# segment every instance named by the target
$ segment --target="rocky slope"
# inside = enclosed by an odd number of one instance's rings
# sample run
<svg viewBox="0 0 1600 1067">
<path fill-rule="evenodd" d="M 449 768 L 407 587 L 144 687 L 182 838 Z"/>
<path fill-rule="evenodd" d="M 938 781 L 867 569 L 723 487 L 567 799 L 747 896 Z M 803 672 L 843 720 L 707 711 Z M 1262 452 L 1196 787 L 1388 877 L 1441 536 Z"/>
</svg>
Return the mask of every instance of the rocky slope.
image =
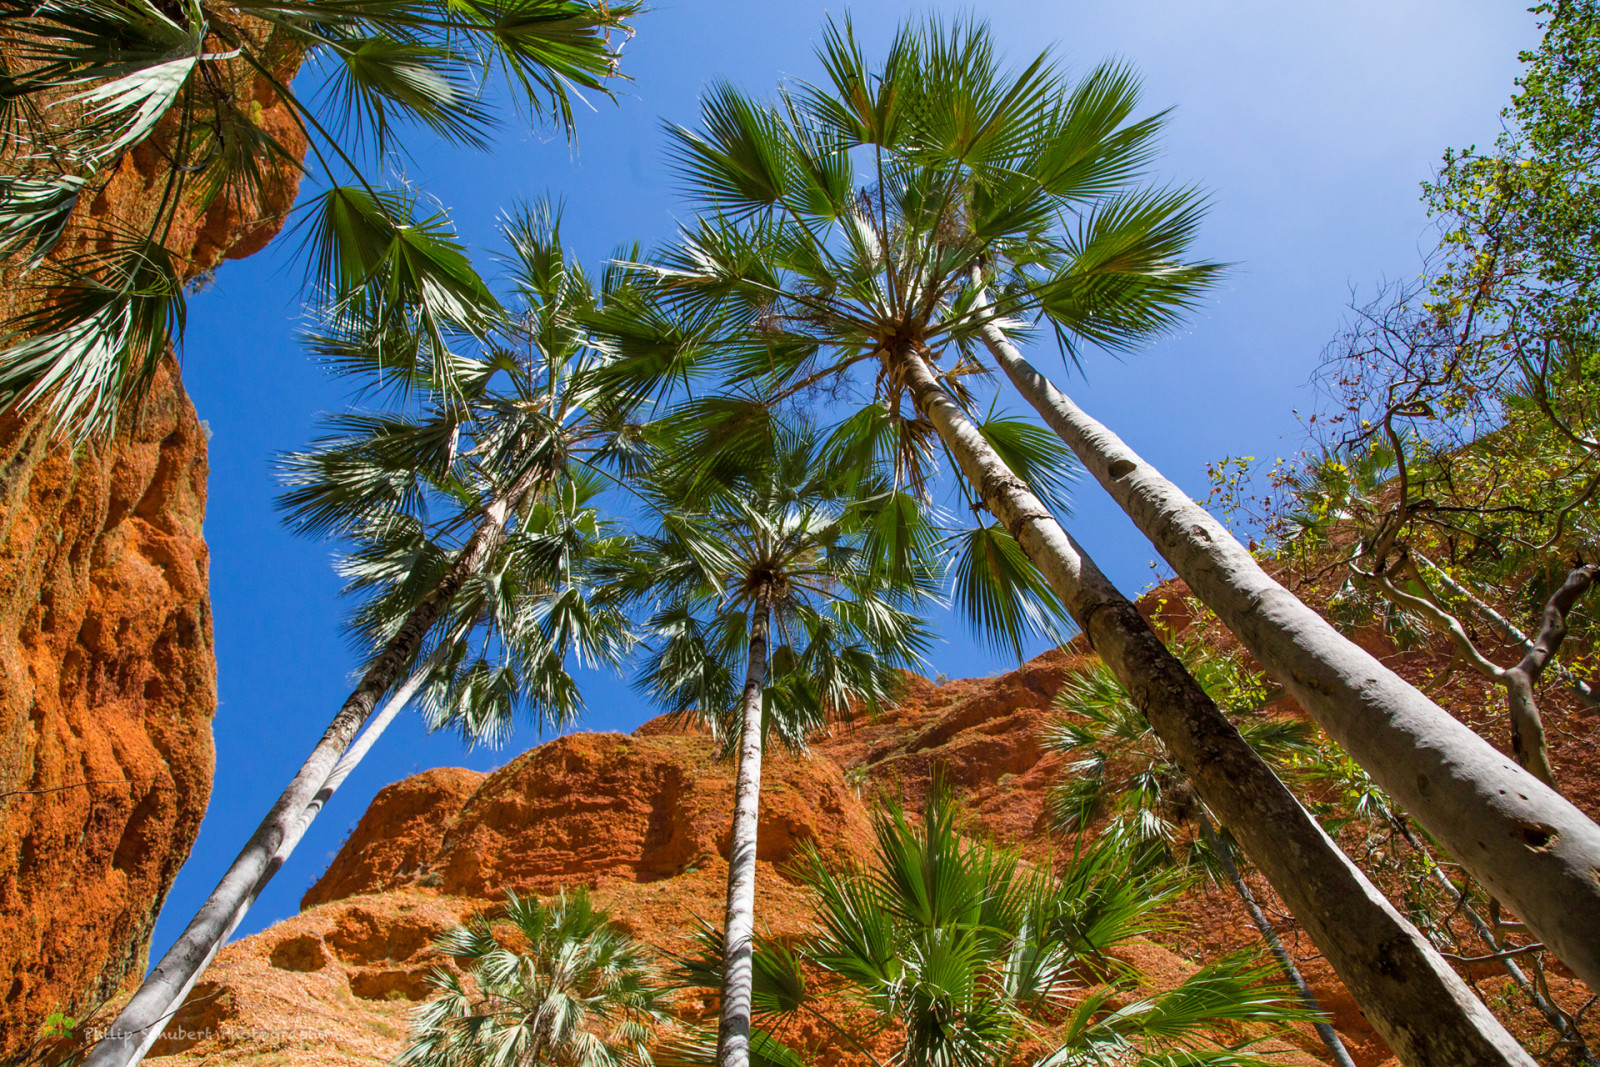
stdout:
<svg viewBox="0 0 1600 1067">
<path fill-rule="evenodd" d="M 170 359 L 141 404 L 109 442 L 77 446 L 47 437 L 37 419 L 0 419 L 0 980 L 0 1054 L 30 1039 L 51 1010 L 78 1014 L 142 971 L 154 916 L 194 841 L 211 788 L 213 753 L 210 725 L 216 702 L 203 523 L 207 466 L 205 435 Z M 259 202 L 222 198 L 205 210 L 181 210 L 167 242 L 192 276 L 259 249 L 279 230 L 299 177 L 287 169 L 267 182 Z M 138 220 L 159 197 L 166 164 L 148 145 L 129 154 L 93 200 L 81 204 L 59 254 L 71 254 L 93 241 L 100 219 Z M 262 78 L 239 82 L 259 106 L 262 123 L 290 148 L 302 146 L 297 128 Z M 14 267 L 0 276 L 0 314 L 9 317 L 32 297 Z M 299 57 L 284 50 L 279 77 L 291 76 Z"/>
<path fill-rule="evenodd" d="M 425 976 L 441 961 L 428 945 L 439 930 L 490 907 L 505 889 L 542 893 L 588 884 L 627 929 L 662 949 L 681 950 L 694 917 L 719 918 L 725 875 L 732 767 L 712 760 L 707 739 L 656 719 L 631 735 L 579 734 L 543 744 L 489 775 L 448 767 L 418 774 L 382 790 L 321 879 L 305 895 L 302 914 L 228 947 L 157 1047 L 159 1067 L 198 1067 L 200 1062 L 281 1067 L 383 1063 L 402 1046 L 410 1010 L 429 993 Z M 1017 845 L 1038 862 L 1050 860 L 1045 796 L 1064 768 L 1041 744 L 1053 700 L 1071 673 L 1091 661 L 1070 649 L 1050 652 L 1001 677 L 935 683 L 911 678 L 900 707 L 816 742 L 808 760 L 776 755 L 769 759 L 760 833 L 759 915 L 774 935 L 799 934 L 810 918 L 806 897 L 785 870 L 801 842 L 810 841 L 834 857 L 860 856 L 868 844 L 869 807 L 885 792 L 915 804 L 937 775 L 958 787 L 976 829 Z M 1127 960 L 1156 987 L 1177 982 L 1203 960 L 1259 942 L 1234 894 L 1202 885 L 1177 902 L 1171 934 L 1126 950 Z M 1427 643 L 1400 651 L 1375 629 L 1356 638 L 1503 747 L 1503 696 Z M 1254 888 L 1360 1067 L 1393 1065 L 1387 1049 L 1270 889 L 1252 874 Z M 1591 760 L 1600 719 L 1552 686 L 1543 697 L 1559 779 L 1568 795 L 1592 814 L 1600 809 L 1600 773 Z M 1463 971 L 1499 1016 L 1534 1048 L 1548 1046 L 1548 1031 L 1493 964 Z M 1227 649 L 1232 639 L 1213 624 L 1196 626 L 1180 583 L 1147 596 L 1142 607 L 1163 624 Z M 1347 830 L 1343 844 L 1398 901 L 1411 899 L 1384 859 L 1394 840 Z M 865 1061 L 826 1030 L 787 1033 L 817 1064 L 855 1066 Z M 1324 1052 L 1307 1029 L 1274 1046 L 1284 1064 L 1316 1063 Z M 1580 1006 L 1589 994 L 1558 964 L 1549 965 L 1549 988 L 1562 1002 Z"/>
<path fill-rule="evenodd" d="M 712 760 L 707 739 L 656 719 L 632 735 L 579 734 L 548 742 L 489 775 L 457 769 L 428 770 L 381 791 L 325 874 L 307 893 L 302 914 L 228 947 L 156 1049 L 161 1067 L 207 1063 L 369 1065 L 390 1058 L 402 1044 L 408 1010 L 428 994 L 425 975 L 440 962 L 427 943 L 448 924 L 491 906 L 503 889 L 547 893 L 569 885 L 587 884 L 627 929 L 661 948 L 679 951 L 694 916 L 718 919 L 725 876 L 732 767 Z M 869 805 L 881 789 L 916 800 L 936 774 L 959 786 L 979 826 L 1045 857 L 1044 798 L 1060 764 L 1040 744 L 1052 697 L 1081 658 L 1056 651 L 1001 677 L 934 684 L 915 679 L 900 708 L 817 743 L 809 759 L 773 756 L 763 779 L 758 914 L 777 936 L 799 934 L 810 916 L 805 896 L 786 871 L 801 842 L 810 841 L 834 857 L 860 856 L 868 845 Z M 1168 947 L 1142 943 L 1129 950 L 1129 960 L 1156 985 L 1176 982 L 1196 964 Z M 822 1030 L 789 1034 L 820 1064 L 855 1064 L 858 1057 Z M 1230 898 L 1215 894 L 1198 903 L 1225 918 L 1210 930 L 1228 948 L 1249 938 L 1230 914 Z M 1340 1019 L 1366 1065 L 1385 1054 L 1352 1007 Z M 1285 1064 L 1313 1064 L 1309 1032 L 1278 1048 Z M 1323 976 L 1318 987 L 1336 1001 L 1339 990 Z"/>
</svg>

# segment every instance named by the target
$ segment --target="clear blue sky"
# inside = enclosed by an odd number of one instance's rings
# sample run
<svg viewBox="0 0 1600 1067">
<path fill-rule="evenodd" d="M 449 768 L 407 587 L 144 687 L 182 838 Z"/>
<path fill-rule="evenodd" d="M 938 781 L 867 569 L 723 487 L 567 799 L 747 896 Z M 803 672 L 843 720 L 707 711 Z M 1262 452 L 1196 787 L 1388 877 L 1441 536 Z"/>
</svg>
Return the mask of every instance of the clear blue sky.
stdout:
<svg viewBox="0 0 1600 1067">
<path fill-rule="evenodd" d="M 1306 382 L 1354 287 L 1415 274 L 1428 236 L 1417 190 L 1446 147 L 1492 140 L 1517 70 L 1516 53 L 1537 40 L 1533 17 L 1514 4 L 1484 0 L 1359 0 L 1317 5 L 1265 0 L 1120 0 L 1071 4 L 991 0 L 980 8 L 1013 58 L 1052 44 L 1080 70 L 1110 56 L 1129 60 L 1145 74 L 1148 109 L 1175 108 L 1159 168 L 1164 177 L 1209 188 L 1214 202 L 1201 236 L 1200 253 L 1239 266 L 1183 331 L 1121 362 L 1100 358 L 1072 385 L 1078 400 L 1193 494 L 1205 495 L 1205 462 L 1227 455 L 1274 456 L 1298 444 L 1293 408 L 1309 406 Z M 208 538 L 220 692 L 215 788 L 201 836 L 157 923 L 153 956 L 176 936 L 308 751 L 348 691 L 356 661 L 342 640 L 331 546 L 288 537 L 273 514 L 273 456 L 307 442 L 317 413 L 342 408 L 346 393 L 297 347 L 300 271 L 285 240 L 252 259 L 222 267 L 212 288 L 193 299 L 183 373 L 212 436 Z M 662 153 L 661 121 L 693 124 L 699 90 L 716 77 L 766 92 L 784 75 L 813 76 L 811 45 L 826 13 L 845 9 L 792 0 L 661 0 L 640 21 L 623 63 L 632 80 L 617 104 L 581 112 L 576 150 L 555 135 L 507 130 L 491 154 L 449 150 L 415 136 L 406 175 L 451 208 L 467 241 L 493 244 L 495 215 L 512 200 L 549 193 L 565 199 L 568 242 L 593 266 L 621 242 L 653 243 L 671 235 L 677 205 Z M 451 736 L 428 737 L 413 716 L 403 717 L 344 786 L 246 920 L 247 934 L 291 914 L 380 787 L 430 765 L 498 766 L 540 740 L 526 729 L 501 750 L 468 752 Z M 1106 499 L 1086 487 L 1079 498 L 1073 532 L 1128 593 L 1150 584 L 1152 550 Z M 589 729 L 628 731 L 653 713 L 621 683 L 597 676 L 587 690 Z M 876 52 L 903 17 L 926 13 L 930 5 L 869 1 L 850 10 L 862 39 Z M 951 677 L 989 674 L 1012 665 L 951 631 L 933 666 Z"/>
</svg>

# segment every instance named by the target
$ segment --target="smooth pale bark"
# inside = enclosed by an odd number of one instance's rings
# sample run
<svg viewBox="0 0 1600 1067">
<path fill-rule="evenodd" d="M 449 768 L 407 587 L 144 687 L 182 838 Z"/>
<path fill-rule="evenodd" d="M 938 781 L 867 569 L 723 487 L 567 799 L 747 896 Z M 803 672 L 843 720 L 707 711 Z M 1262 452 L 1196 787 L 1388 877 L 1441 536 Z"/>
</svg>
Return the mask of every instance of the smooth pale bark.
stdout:
<svg viewBox="0 0 1600 1067">
<path fill-rule="evenodd" d="M 1408 1067 L 1469 1067 L 1534 1063 L 1433 948 L 1344 855 L 1151 630 L 1132 604 L 1111 584 L 1021 480 L 1006 467 L 975 426 L 940 387 L 923 359 L 904 352 L 893 367 L 987 506 L 1037 566 L 1212 811 L 1230 828 L 1251 858 L 1295 914 L 1390 1047 Z"/>
<path fill-rule="evenodd" d="M 724 958 L 717 1060 L 718 1067 L 749 1067 L 753 982 L 753 943 L 758 820 L 762 765 L 762 704 L 767 661 L 769 611 L 763 602 L 751 623 L 746 680 L 742 696 L 742 727 L 738 752 L 734 815 L 731 836 L 724 933 Z"/>
<path fill-rule="evenodd" d="M 1023 358 L 996 326 L 984 327 L 985 344 L 1015 385 L 1199 597 L 1274 677 L 1343 748 L 1490 891 L 1518 914 L 1538 938 L 1592 987 L 1600 991 L 1600 829 L 1582 812 L 1351 641 L 1267 575 L 1251 555 L 1213 517 L 1058 390 Z"/>
<path fill-rule="evenodd" d="M 1316 1015 L 1313 1027 L 1329 1052 L 1335 1067 L 1355 1067 L 1342 1040 L 1330 1022 L 1295 962 L 1234 862 L 1230 849 L 1221 840 L 1205 814 L 1201 812 L 1198 818 L 1203 837 L 1217 856 L 1232 886 L 1244 905 L 1253 923 L 1286 977 L 1305 1006 Z"/>
<path fill-rule="evenodd" d="M 427 631 L 442 617 L 452 599 L 471 575 L 480 570 L 503 538 L 505 525 L 514 508 L 535 482 L 537 472 L 528 472 L 509 493 L 493 502 L 445 577 L 419 603 L 373 661 L 304 763 L 180 937 L 161 959 L 86 1058 L 84 1067 L 130 1067 L 142 1060 L 202 974 L 305 831 L 326 797 L 322 794 L 362 724 L 368 720 L 379 699 L 403 678 Z"/>
<path fill-rule="evenodd" d="M 1576 567 L 1546 604 L 1539 640 L 1529 643 L 1521 660 L 1512 668 L 1501 668 L 1479 650 L 1460 621 L 1437 603 L 1435 596 L 1412 559 L 1408 555 L 1387 572 L 1366 573 L 1352 563 L 1349 567 L 1355 576 L 1377 587 L 1389 601 L 1423 615 L 1444 631 L 1471 668 L 1501 684 L 1507 692 L 1512 751 L 1516 761 L 1545 784 L 1557 789 L 1535 688 L 1539 679 L 1565 638 L 1567 614 L 1593 581 L 1593 567 Z M 1397 586 L 1389 575 L 1403 568 L 1427 593 L 1417 596 Z"/>
<path fill-rule="evenodd" d="M 1405 815 L 1400 815 L 1391 822 L 1422 859 L 1434 879 L 1455 901 L 1457 906 L 1492 952 L 1500 954 L 1504 949 L 1491 927 L 1472 906 L 1467 893 L 1453 882 L 1407 825 Z M 1503 956 L 1497 961 L 1539 1012 L 1543 1014 L 1552 1027 L 1577 1049 L 1584 1063 L 1596 1067 L 1600 1066 L 1568 1015 L 1544 997 L 1513 957 Z"/>
</svg>

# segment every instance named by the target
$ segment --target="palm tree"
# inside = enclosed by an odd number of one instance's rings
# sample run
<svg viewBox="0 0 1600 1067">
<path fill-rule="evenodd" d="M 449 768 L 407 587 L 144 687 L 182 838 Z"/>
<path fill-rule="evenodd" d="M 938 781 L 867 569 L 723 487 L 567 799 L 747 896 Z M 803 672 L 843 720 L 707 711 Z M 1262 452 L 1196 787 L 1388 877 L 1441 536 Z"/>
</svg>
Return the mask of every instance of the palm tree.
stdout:
<svg viewBox="0 0 1600 1067">
<path fill-rule="evenodd" d="M 1336 1066 L 1354 1067 L 1349 1054 L 1239 870 L 1236 845 L 1196 793 L 1117 678 L 1101 664 L 1074 675 L 1056 698 L 1062 713 L 1046 740 L 1046 746 L 1072 758 L 1050 800 L 1057 828 L 1081 835 L 1103 817 L 1099 837 L 1132 855 L 1222 873 L 1237 895 L 1287 980 L 1314 1017 L 1313 1024 Z M 1315 749 L 1310 732 L 1301 721 L 1261 715 L 1261 706 L 1271 694 L 1260 678 L 1236 660 L 1192 643 L 1178 652 L 1190 671 L 1219 705 L 1227 709 L 1248 743 L 1281 773 L 1290 760 L 1308 757 Z"/>
<path fill-rule="evenodd" d="M 845 996 L 867 1006 L 876 1029 L 831 1025 L 857 1051 L 879 1062 L 864 1042 L 885 1031 L 899 1039 L 895 1062 L 918 1067 L 1006 1067 L 1017 1062 L 1025 1044 L 1046 1049 L 1033 1065 L 1204 1063 L 1239 1067 L 1269 1062 L 1247 1052 L 1251 1038 L 1221 1048 L 1214 1038 L 1219 1028 L 1276 1027 L 1302 1016 L 1247 958 L 1238 955 L 1210 964 L 1167 993 L 1140 997 L 1134 979 L 1106 954 L 1119 944 L 1157 928 L 1156 912 L 1171 899 L 1174 882 L 1159 875 L 1139 875 L 1117 849 L 1092 848 L 1075 853 L 1059 874 L 1026 866 L 1010 851 L 962 837 L 950 794 L 936 785 L 914 824 L 899 805 L 889 804 L 874 817 L 876 849 L 868 863 L 832 869 L 813 851 L 802 872 L 820 901 L 819 930 L 794 951 L 764 943 L 762 969 L 770 989 L 784 991 L 765 1002 L 771 1028 L 800 1013 L 822 1015 Z M 820 971 L 821 979 L 806 979 L 805 963 Z M 701 960 L 700 973 L 716 966 Z M 1083 996 L 1090 982 L 1101 988 Z"/>
<path fill-rule="evenodd" d="M 898 562 L 871 539 L 884 498 L 854 482 L 858 471 L 830 466 L 820 444 L 806 429 L 774 428 L 766 455 L 744 452 L 740 470 L 725 472 L 726 480 L 708 481 L 694 464 L 668 464 L 644 490 L 660 526 L 641 540 L 633 566 L 619 573 L 619 584 L 653 609 L 646 628 L 656 636 L 640 684 L 672 712 L 699 716 L 738 758 L 724 932 L 728 949 L 721 991 L 718 1067 L 745 1067 L 749 1063 L 757 835 L 763 745 L 768 732 L 793 749 L 802 749 L 814 731 L 861 708 L 870 711 L 893 701 L 900 679 L 897 667 L 917 664 L 929 643 L 928 633 L 908 608 L 934 594 L 938 571 L 921 554 L 904 554 Z M 663 454 L 683 453 L 682 440 Z"/>
<path fill-rule="evenodd" d="M 719 85 L 704 100 L 702 129 L 674 131 L 679 170 L 699 213 L 675 243 L 635 270 L 652 285 L 656 306 L 638 328 L 601 325 L 642 386 L 703 376 L 731 380 L 772 405 L 801 396 L 870 396 L 900 442 L 895 450 L 918 485 L 942 445 L 981 504 L 1034 565 L 1142 709 L 1209 805 L 1224 818 L 1390 1042 L 1410 1063 L 1528 1063 L 1526 1055 L 1429 944 L 1334 845 L 1059 523 L 1031 484 L 984 436 L 973 418 L 981 332 L 1000 312 L 986 307 L 972 271 L 1003 262 L 1018 280 L 1002 310 L 1013 317 L 1040 306 L 1111 342 L 1176 317 L 1216 272 L 1214 266 L 1176 261 L 1199 213 L 1192 193 L 1127 188 L 1150 152 L 1155 120 L 1127 124 L 1132 74 L 1105 66 L 1072 84 L 1046 52 L 1014 73 L 1003 73 L 985 26 L 929 22 L 902 30 L 881 65 L 870 66 L 848 28 L 829 27 L 819 53 L 826 76 L 818 83 L 796 82 L 771 104 Z M 655 333 L 699 338 L 667 362 L 649 342 Z M 1166 253 L 1161 272 L 1123 278 L 1112 268 Z M 1085 276 L 1085 263 L 1100 263 L 1107 277 Z"/>
<path fill-rule="evenodd" d="M 432 726 L 449 725 L 476 739 L 498 740 L 520 703 L 542 724 L 563 725 L 582 708 L 567 662 L 616 663 L 631 644 L 631 632 L 620 607 L 596 595 L 595 570 L 625 547 L 593 507 L 602 465 L 627 465 L 636 437 L 623 401 L 596 393 L 592 375 L 603 357 L 587 345 L 573 315 L 604 298 L 560 249 L 558 219 L 548 210 L 516 214 L 505 225 L 522 312 L 476 358 L 446 350 L 437 358 L 426 334 L 344 308 L 312 342 L 324 356 L 410 397 L 404 412 L 346 414 L 330 419 L 334 433 L 285 461 L 285 510 L 298 530 L 343 536 L 355 544 L 342 567 L 361 603 L 351 622 L 352 636 L 371 653 L 361 679 L 302 766 L 202 907 L 90 1054 L 89 1067 L 127 1067 L 143 1055 L 351 766 L 411 696 L 421 689 Z M 455 361 L 462 388 L 450 395 L 431 387 L 433 377 L 418 355 Z M 378 700 L 393 690 L 389 703 L 374 715 Z"/>
<path fill-rule="evenodd" d="M 500 309 L 438 215 L 418 211 L 416 199 L 365 174 L 363 159 L 382 162 L 404 144 L 406 128 L 420 126 L 449 141 L 483 148 L 500 120 L 492 91 L 504 83 L 510 99 L 538 121 L 552 119 L 571 132 L 573 96 L 587 90 L 608 93 L 636 5 L 575 0 L 281 0 L 152 2 L 148 0 L 43 0 L 12 6 L 0 29 L 5 94 L 0 109 L 0 150 L 8 164 L 0 185 L 0 255 L 23 268 L 39 296 L 7 330 L 24 336 L 0 352 L 0 405 L 9 408 L 45 403 L 55 417 L 83 433 L 108 430 L 123 400 L 140 392 L 184 324 L 184 281 L 196 270 L 166 245 L 174 224 L 220 202 L 256 218 L 270 201 L 286 199 L 301 171 L 319 173 L 329 184 L 306 208 L 317 289 L 349 299 L 385 290 L 390 307 L 409 304 L 437 328 L 449 317 L 486 331 Z M 80 210 L 136 150 L 165 162 L 158 197 L 140 198 L 127 215 L 88 221 Z M 280 102 L 295 130 L 287 139 L 268 127 L 254 87 L 263 85 Z M 302 58 L 318 69 L 320 94 L 301 96 L 289 84 Z M 88 239 L 61 245 L 75 220 Z M 313 162 L 304 163 L 294 141 L 304 140 Z"/>
<path fill-rule="evenodd" d="M 415 1011 L 409 1045 L 394 1061 L 396 1067 L 616 1067 L 650 1064 L 649 1045 L 659 1027 L 669 1018 L 667 990 L 658 982 L 649 951 L 615 927 L 606 911 L 596 907 L 585 887 L 544 902 L 509 892 L 494 921 L 483 916 L 445 931 L 435 942 L 436 950 L 454 959 L 465 973 L 441 967 L 429 978 L 439 995 Z"/>
</svg>

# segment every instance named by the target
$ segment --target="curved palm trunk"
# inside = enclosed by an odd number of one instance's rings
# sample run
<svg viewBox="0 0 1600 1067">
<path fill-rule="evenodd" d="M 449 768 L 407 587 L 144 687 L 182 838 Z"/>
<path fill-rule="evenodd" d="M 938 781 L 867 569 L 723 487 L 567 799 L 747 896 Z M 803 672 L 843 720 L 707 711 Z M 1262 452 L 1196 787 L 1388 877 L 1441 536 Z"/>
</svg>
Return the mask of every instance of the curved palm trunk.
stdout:
<svg viewBox="0 0 1600 1067">
<path fill-rule="evenodd" d="M 1316 1017 L 1312 1025 L 1329 1052 L 1334 1067 L 1355 1067 L 1347 1049 L 1289 953 L 1234 862 L 1230 849 L 1220 839 L 1207 816 L 1201 811 L 1198 820 L 1202 835 L 1218 858 L 1230 883 L 1241 900 L 1258 932 L 1302 1002 Z"/>
<path fill-rule="evenodd" d="M 1531 1066 L 1533 1061 L 1422 936 L 1340 851 L 1150 629 L 1131 603 L 1111 584 L 1021 480 L 1014 475 L 938 383 L 920 356 L 903 352 L 895 368 L 985 504 L 1034 561 L 1103 659 L 1118 677 L 1206 803 L 1239 837 L 1250 856 L 1298 917 L 1389 1045 L 1408 1067 Z"/>
<path fill-rule="evenodd" d="M 716 1067 L 748 1067 L 753 985 L 753 938 L 758 819 L 762 763 L 762 702 L 767 663 L 769 609 L 763 602 L 751 622 L 746 680 L 742 697 L 742 727 L 738 753 L 734 816 L 731 838 L 724 934 L 724 963 Z"/>
<path fill-rule="evenodd" d="M 501 540 L 515 503 L 525 496 L 537 474 L 530 472 L 507 494 L 493 502 L 445 577 L 414 607 L 404 623 L 376 657 L 299 770 L 182 934 L 151 972 L 87 1056 L 84 1067 L 131 1067 L 144 1057 L 252 904 L 292 851 L 326 799 L 355 765 L 341 762 L 363 722 L 367 721 L 381 696 L 403 678 L 427 631 L 439 620 L 462 585 L 484 565 Z M 384 708 L 390 720 L 400 707 Z"/>
<path fill-rule="evenodd" d="M 1539 939 L 1594 989 L 1600 988 L 1600 825 L 1352 642 L 1267 575 L 1248 552 L 1212 516 L 1060 392 L 991 324 L 983 329 L 986 344 L 1019 391 L 1075 453 L 1181 577 L 1316 721 L 1495 896 L 1512 907 Z"/>
</svg>

